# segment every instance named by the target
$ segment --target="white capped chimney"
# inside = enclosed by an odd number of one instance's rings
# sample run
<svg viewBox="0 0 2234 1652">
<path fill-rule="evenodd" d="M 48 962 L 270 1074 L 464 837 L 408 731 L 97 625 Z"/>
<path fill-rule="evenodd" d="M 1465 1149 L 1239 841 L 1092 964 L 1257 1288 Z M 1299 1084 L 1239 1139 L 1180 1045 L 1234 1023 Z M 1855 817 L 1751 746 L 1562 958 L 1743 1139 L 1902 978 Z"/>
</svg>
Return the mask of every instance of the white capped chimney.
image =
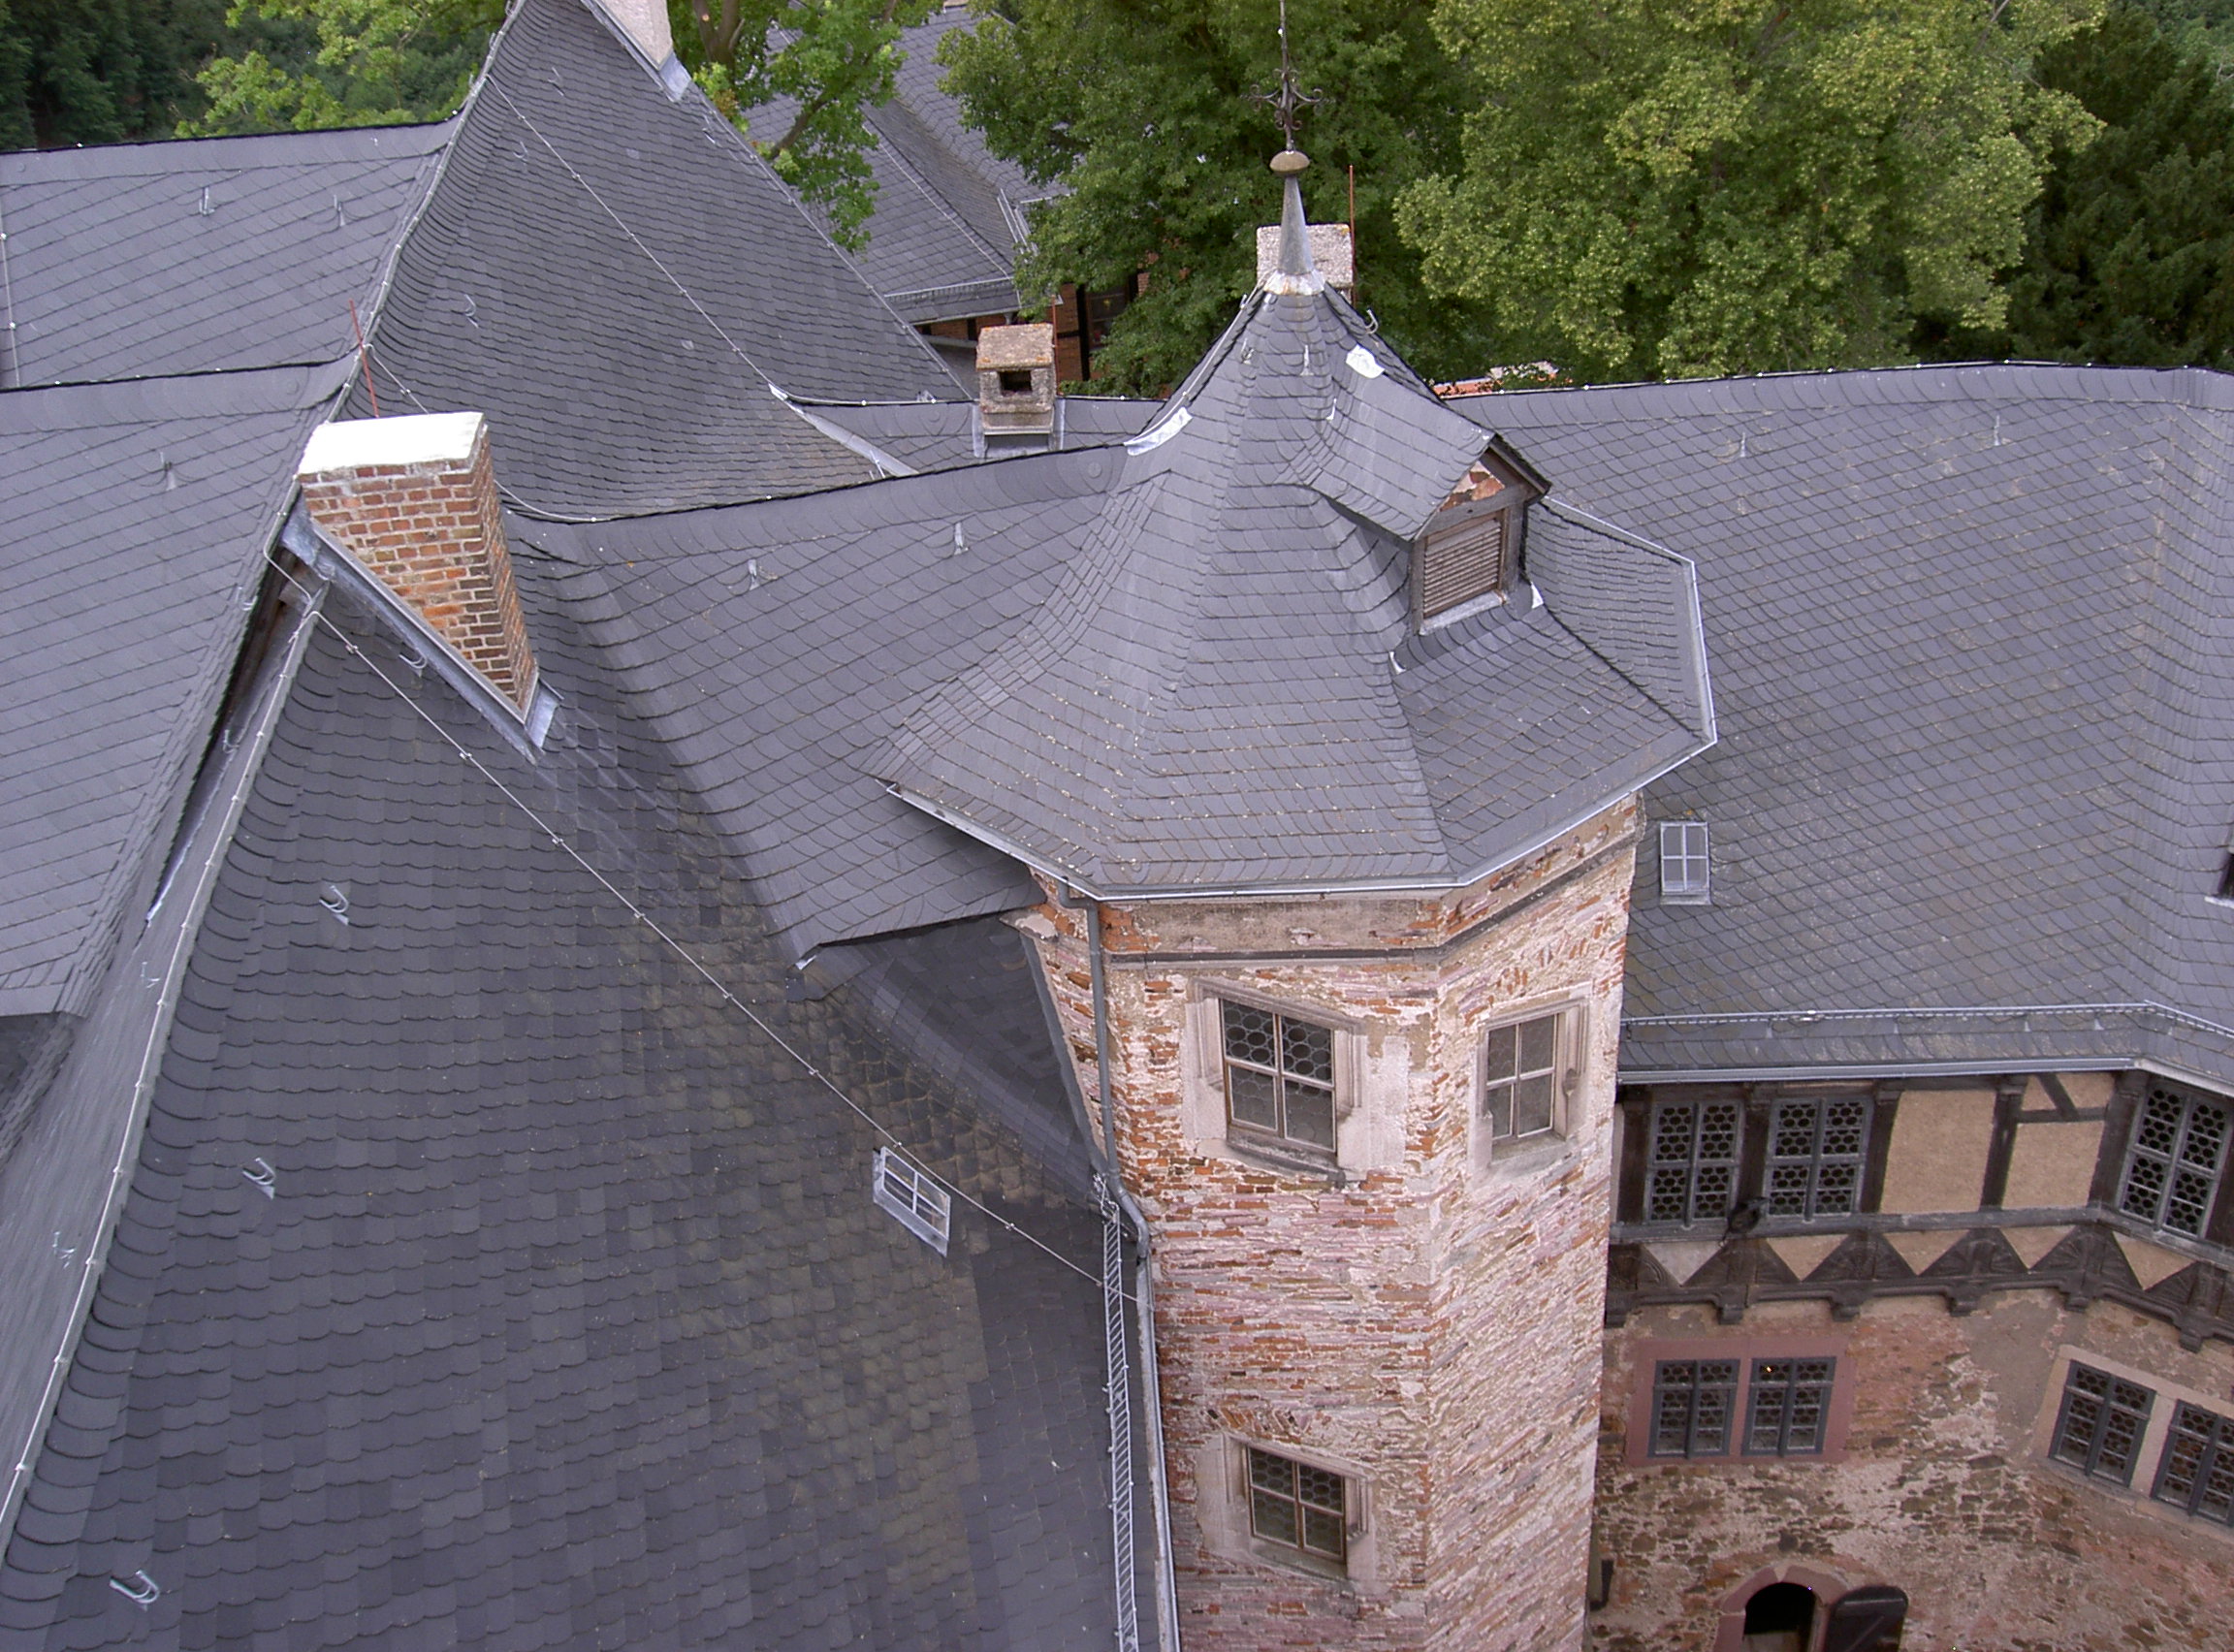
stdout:
<svg viewBox="0 0 2234 1652">
<path fill-rule="evenodd" d="M 660 69 L 674 53 L 669 16 L 663 0 L 592 0 L 593 4 L 607 16 L 641 52 L 654 69 Z"/>
<path fill-rule="evenodd" d="M 403 603 L 468 666 L 525 716 L 533 703 L 538 674 L 513 578 L 483 414 L 468 412 L 331 422 L 314 430 L 297 472 L 304 507 L 321 532 Z"/>
</svg>

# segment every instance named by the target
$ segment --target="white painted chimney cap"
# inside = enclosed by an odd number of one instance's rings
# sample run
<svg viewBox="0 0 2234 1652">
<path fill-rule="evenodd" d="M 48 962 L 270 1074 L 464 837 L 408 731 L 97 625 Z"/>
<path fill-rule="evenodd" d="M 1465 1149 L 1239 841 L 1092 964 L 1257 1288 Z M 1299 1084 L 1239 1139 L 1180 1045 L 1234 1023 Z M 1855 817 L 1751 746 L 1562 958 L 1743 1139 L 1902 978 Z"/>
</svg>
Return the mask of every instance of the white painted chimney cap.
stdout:
<svg viewBox="0 0 2234 1652">
<path fill-rule="evenodd" d="M 484 415 L 478 411 L 329 422 L 313 430 L 297 474 L 310 476 L 378 466 L 399 466 L 463 462 L 470 458 L 485 425 Z"/>
</svg>

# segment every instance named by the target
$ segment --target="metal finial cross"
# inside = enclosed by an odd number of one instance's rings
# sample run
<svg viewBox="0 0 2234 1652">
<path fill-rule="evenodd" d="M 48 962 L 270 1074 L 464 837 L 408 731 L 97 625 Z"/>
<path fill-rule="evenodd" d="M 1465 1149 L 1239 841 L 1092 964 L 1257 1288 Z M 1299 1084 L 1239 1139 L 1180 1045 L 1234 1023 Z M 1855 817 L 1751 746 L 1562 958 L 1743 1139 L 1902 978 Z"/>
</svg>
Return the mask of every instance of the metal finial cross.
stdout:
<svg viewBox="0 0 2234 1652">
<path fill-rule="evenodd" d="M 1306 94 L 1299 89 L 1291 59 L 1285 0 L 1279 0 L 1279 34 L 1281 56 L 1279 87 L 1276 92 L 1252 94 L 1251 100 L 1268 106 L 1282 130 L 1286 149 L 1293 151 L 1295 147 L 1295 128 L 1301 110 L 1322 101 L 1318 92 Z"/>
</svg>

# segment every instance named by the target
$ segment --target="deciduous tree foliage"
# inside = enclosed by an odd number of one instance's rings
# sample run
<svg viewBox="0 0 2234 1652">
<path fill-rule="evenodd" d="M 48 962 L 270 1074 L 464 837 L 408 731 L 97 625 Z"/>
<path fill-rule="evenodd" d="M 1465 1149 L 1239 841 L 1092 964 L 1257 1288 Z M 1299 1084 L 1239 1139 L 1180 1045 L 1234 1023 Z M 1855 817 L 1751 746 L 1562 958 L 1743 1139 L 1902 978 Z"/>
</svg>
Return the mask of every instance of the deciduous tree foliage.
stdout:
<svg viewBox="0 0 2234 1652">
<path fill-rule="evenodd" d="M 491 33 L 503 16 L 503 0 L 236 0 L 227 17 L 232 36 L 197 78 L 208 104 L 201 117 L 179 124 L 179 136 L 200 136 L 399 123 L 443 118 L 462 103 Z"/>
<path fill-rule="evenodd" d="M 1664 376 L 1872 364 L 1901 358 L 1920 314 L 1993 328 L 2006 315 L 2000 274 L 2016 263 L 2051 146 L 2083 143 L 2092 123 L 2072 96 L 2036 85 L 2028 71 L 2041 51 L 2091 21 L 2098 0 L 1437 0 L 1434 27 L 1471 78 L 1461 161 L 1405 191 L 1399 221 L 1422 251 L 1429 285 L 1486 305 L 1507 354 L 1546 354 L 1582 376 Z"/>
<path fill-rule="evenodd" d="M 1023 287 L 1043 295 L 1069 279 L 1105 290 L 1149 270 L 1148 292 L 1120 317 L 1096 365 L 1098 387 L 1150 391 L 1182 377 L 1255 284 L 1255 228 L 1277 220 L 1279 195 L 1266 164 L 1282 138 L 1258 95 L 1276 86 L 1280 67 L 1276 0 L 1012 0 L 941 47 L 953 86 L 994 148 L 1069 192 L 1036 209 Z M 1347 168 L 1356 166 L 1360 303 L 1373 310 L 1390 336 L 1429 372 L 1472 370 L 1484 363 L 1474 305 L 1427 298 L 1420 286 L 1417 257 L 1394 235 L 1394 197 L 1405 181 L 1454 163 L 1465 85 L 1428 30 L 1424 8 L 1395 0 L 1292 0 L 1289 26 L 1300 86 L 1322 100 L 1306 110 L 1297 143 L 1315 161 L 1302 181 L 1310 216 L 1329 223 L 1349 217 Z"/>
<path fill-rule="evenodd" d="M 0 148 L 44 144 L 102 143 L 167 135 L 175 122 L 199 102 L 192 72 L 220 30 L 219 0 L 0 0 Z"/>
<path fill-rule="evenodd" d="M 2097 140 L 2083 148 L 2058 146 L 2042 196 L 2030 215 L 2025 262 L 2012 280 L 2007 332 L 1929 340 L 1929 353 L 1951 357 L 1990 355 L 2143 365 L 2202 365 L 2234 367 L 2234 99 L 2192 35 L 2174 40 L 2138 7 L 2118 6 L 2101 23 L 2043 54 L 2041 82 L 2076 97 L 2103 125 Z"/>
</svg>

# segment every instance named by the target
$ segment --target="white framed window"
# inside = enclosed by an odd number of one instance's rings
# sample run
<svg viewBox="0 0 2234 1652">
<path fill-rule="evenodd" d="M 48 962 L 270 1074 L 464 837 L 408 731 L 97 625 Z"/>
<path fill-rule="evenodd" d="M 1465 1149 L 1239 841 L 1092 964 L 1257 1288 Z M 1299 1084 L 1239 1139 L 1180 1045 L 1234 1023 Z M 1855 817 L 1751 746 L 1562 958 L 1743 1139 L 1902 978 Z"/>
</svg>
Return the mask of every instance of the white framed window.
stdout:
<svg viewBox="0 0 2234 1652">
<path fill-rule="evenodd" d="M 1660 898 L 1666 904 L 1710 904 L 1711 880 L 1709 828 L 1705 821 L 1672 821 L 1659 824 Z"/>
<path fill-rule="evenodd" d="M 1196 1461 L 1200 1496 L 1195 1507 L 1205 1549 L 1233 1562 L 1299 1572 L 1372 1591 L 1380 1585 L 1374 1490 L 1363 1466 L 1315 1444 L 1300 1446 L 1284 1440 L 1220 1432 L 1203 1442 Z"/>
<path fill-rule="evenodd" d="M 943 1256 L 947 1252 L 950 1222 L 950 1195 L 927 1173 L 891 1149 L 881 1147 L 874 1152 L 872 1167 L 872 1193 L 874 1202 L 893 1216 L 901 1224 Z"/>
<path fill-rule="evenodd" d="M 1572 1107 L 1580 1090 L 1585 1018 L 1582 1005 L 1570 1003 L 1494 1025 L 1484 1032 L 1480 1061 L 1480 1127 L 1493 1153 L 1500 1147 L 1569 1134 Z"/>
</svg>

